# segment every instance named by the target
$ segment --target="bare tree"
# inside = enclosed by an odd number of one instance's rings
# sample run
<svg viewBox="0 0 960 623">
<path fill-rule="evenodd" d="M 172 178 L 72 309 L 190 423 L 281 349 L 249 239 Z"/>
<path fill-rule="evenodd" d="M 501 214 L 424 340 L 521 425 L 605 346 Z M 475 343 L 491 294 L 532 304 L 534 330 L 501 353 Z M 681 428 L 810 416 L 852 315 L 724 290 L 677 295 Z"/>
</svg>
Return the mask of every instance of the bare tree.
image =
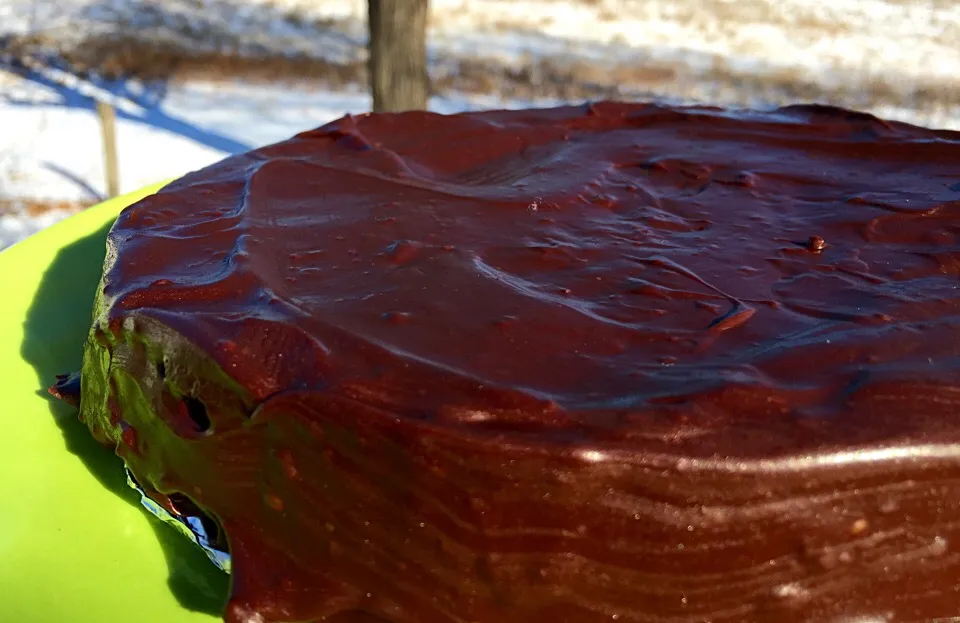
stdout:
<svg viewBox="0 0 960 623">
<path fill-rule="evenodd" d="M 429 82 L 426 59 L 426 27 L 428 7 L 428 0 L 368 0 L 369 49 L 369 74 L 375 112 L 391 112 L 426 109 L 429 92 Z"/>
</svg>

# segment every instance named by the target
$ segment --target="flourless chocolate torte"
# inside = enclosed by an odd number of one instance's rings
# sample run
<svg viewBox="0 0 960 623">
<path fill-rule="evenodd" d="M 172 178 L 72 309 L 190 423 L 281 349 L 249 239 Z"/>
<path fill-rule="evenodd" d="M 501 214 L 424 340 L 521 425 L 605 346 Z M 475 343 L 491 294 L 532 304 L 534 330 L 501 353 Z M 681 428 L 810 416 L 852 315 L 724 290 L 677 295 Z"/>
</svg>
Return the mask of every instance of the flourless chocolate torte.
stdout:
<svg viewBox="0 0 960 623">
<path fill-rule="evenodd" d="M 599 103 L 582 107 L 441 116 L 423 113 L 350 117 L 187 176 L 125 211 L 114 226 L 82 371 L 81 417 L 98 440 L 115 448 L 152 504 L 189 523 L 208 549 L 229 556 L 233 586 L 224 618 L 231 623 L 314 621 L 412 623 L 574 623 L 926 621 L 960 614 L 960 134 L 923 129 L 828 107 L 792 107 L 766 113 Z"/>
</svg>

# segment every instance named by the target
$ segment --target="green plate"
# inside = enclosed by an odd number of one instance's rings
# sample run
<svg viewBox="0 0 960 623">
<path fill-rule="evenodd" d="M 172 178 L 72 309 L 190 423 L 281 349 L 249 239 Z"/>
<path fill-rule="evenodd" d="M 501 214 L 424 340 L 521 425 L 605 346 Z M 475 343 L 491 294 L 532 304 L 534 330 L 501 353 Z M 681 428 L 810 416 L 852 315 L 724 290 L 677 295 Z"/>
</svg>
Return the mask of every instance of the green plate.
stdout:
<svg viewBox="0 0 960 623">
<path fill-rule="evenodd" d="M 122 461 L 91 439 L 72 408 L 48 397 L 45 391 L 56 375 L 78 369 L 82 344 L 89 328 L 93 296 L 102 268 L 106 233 L 118 213 L 126 206 L 157 190 L 159 185 L 95 206 L 0 253 L 0 282 L 4 299 L 0 305 L 0 562 L 0 618 L 4 621 L 94 623 L 121 621 L 132 623 L 159 623 L 216 622 L 228 589 L 228 578 L 208 561 L 202 551 L 141 508 L 138 494 L 126 485 Z"/>
</svg>

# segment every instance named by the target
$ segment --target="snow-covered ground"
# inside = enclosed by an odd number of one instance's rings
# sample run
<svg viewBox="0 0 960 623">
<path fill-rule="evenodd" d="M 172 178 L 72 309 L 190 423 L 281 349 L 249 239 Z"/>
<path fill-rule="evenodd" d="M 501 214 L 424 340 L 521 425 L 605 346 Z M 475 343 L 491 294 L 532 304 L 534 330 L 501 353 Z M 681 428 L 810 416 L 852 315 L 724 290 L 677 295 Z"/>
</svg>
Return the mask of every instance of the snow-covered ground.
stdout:
<svg viewBox="0 0 960 623">
<path fill-rule="evenodd" d="M 77 209 L 60 208 L 48 209 L 38 213 L 31 212 L 28 208 L 21 206 L 11 208 L 7 211 L 0 212 L 0 251 L 9 246 L 26 238 L 75 213 Z"/>
<path fill-rule="evenodd" d="M 369 95 L 358 90 L 336 92 L 312 87 L 276 86 L 192 82 L 170 86 L 160 104 L 143 106 L 139 97 L 118 99 L 118 145 L 122 193 L 205 166 L 228 155 L 280 140 L 349 113 L 356 114 L 370 110 Z M 91 103 L 75 93 L 65 96 L 64 90 L 21 79 L 15 84 L 7 86 L 0 98 L 0 116 L 4 130 L 0 152 L 0 196 L 58 200 L 88 201 L 102 198 L 105 189 L 99 125 Z M 492 106 L 529 106 L 528 102 L 504 102 L 492 97 L 443 96 L 432 99 L 431 110 L 447 113 Z"/>
<path fill-rule="evenodd" d="M 350 113 L 360 113 L 370 110 L 369 96 L 361 91 L 330 91 L 317 88 L 193 82 L 181 85 L 171 85 L 160 103 L 149 104 L 149 95 L 136 90 L 129 97 L 113 96 L 118 103 L 118 144 L 121 192 L 127 192 L 207 166 L 226 156 L 283 139 Z M 71 213 L 69 209 L 37 211 L 26 204 L 40 202 L 88 204 L 101 200 L 106 193 L 99 123 L 89 100 L 80 93 L 82 82 L 75 91 L 7 75 L 0 78 L 0 119 L 4 132 L 0 145 L 0 203 L 0 249 Z M 477 96 L 454 95 L 433 98 L 429 106 L 434 112 L 449 113 L 481 108 L 530 106 L 532 102 Z"/>
</svg>

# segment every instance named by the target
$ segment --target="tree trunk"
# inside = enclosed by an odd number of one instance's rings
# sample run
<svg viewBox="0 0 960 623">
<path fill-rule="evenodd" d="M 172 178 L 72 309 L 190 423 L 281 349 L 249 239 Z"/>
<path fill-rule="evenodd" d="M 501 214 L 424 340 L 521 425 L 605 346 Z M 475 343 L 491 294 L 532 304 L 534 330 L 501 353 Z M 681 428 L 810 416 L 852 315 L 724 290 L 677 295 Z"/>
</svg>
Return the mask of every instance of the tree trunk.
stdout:
<svg viewBox="0 0 960 623">
<path fill-rule="evenodd" d="M 426 63 L 426 27 L 428 0 L 368 0 L 369 49 L 369 74 L 375 112 L 396 112 L 408 110 L 421 110 L 426 109 L 429 91 L 429 81 Z"/>
</svg>

